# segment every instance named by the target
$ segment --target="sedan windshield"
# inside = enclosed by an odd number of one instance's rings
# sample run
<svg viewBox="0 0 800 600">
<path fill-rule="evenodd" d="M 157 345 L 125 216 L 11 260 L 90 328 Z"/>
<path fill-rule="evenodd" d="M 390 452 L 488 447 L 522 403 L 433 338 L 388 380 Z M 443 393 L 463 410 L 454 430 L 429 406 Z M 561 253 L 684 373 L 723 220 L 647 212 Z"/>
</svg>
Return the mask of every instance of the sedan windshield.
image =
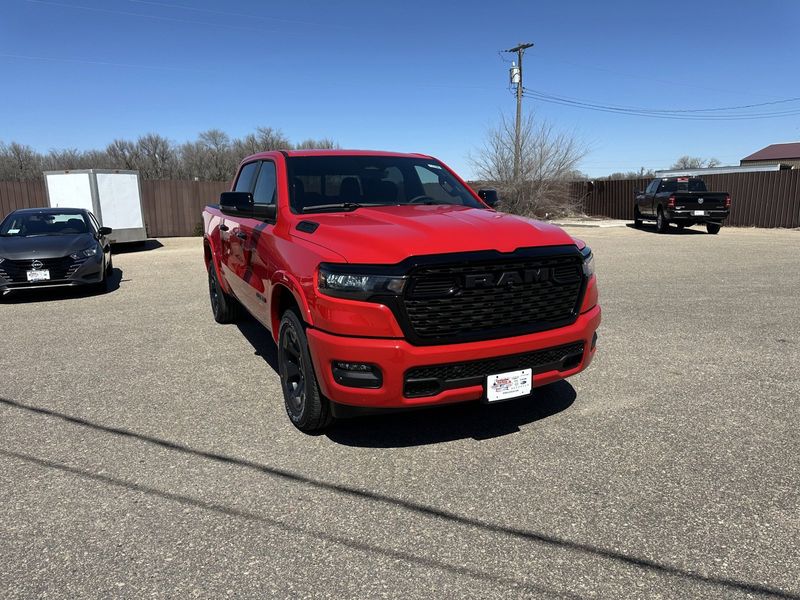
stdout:
<svg viewBox="0 0 800 600">
<path fill-rule="evenodd" d="M 28 212 L 9 215 L 0 226 L 0 236 L 11 237 L 27 237 L 51 235 L 72 235 L 92 232 L 90 224 L 82 213 L 70 212 L 60 213 L 59 212 Z"/>
<path fill-rule="evenodd" d="M 485 208 L 452 174 L 437 161 L 431 159 L 387 156 L 316 156 L 312 157 L 291 157 L 287 159 L 291 183 L 291 206 L 294 213 L 349 211 L 366 206 L 381 206 L 417 204 L 440 204 L 457 205 L 476 208 Z"/>
</svg>

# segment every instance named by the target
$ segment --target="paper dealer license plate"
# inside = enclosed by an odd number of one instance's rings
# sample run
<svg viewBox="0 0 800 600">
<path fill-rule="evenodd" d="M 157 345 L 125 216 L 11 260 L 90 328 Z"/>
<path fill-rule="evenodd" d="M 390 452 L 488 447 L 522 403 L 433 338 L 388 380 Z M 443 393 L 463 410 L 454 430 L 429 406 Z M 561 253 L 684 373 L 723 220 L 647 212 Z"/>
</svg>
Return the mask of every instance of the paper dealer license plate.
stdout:
<svg viewBox="0 0 800 600">
<path fill-rule="evenodd" d="M 530 394 L 532 387 L 532 368 L 522 370 L 487 376 L 487 400 L 491 402 L 509 399 Z"/>
<path fill-rule="evenodd" d="M 49 270 L 45 269 L 46 270 L 31 270 L 27 271 L 27 278 L 28 282 L 33 282 L 50 280 L 50 274 Z"/>
</svg>

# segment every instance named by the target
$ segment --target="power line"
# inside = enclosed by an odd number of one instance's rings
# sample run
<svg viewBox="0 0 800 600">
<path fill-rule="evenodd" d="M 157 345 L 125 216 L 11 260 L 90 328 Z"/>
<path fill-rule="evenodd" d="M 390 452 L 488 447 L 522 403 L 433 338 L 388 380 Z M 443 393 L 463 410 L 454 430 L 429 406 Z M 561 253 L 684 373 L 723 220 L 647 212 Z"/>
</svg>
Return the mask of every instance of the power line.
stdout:
<svg viewBox="0 0 800 600">
<path fill-rule="evenodd" d="M 692 113 L 711 112 L 730 111 L 742 109 L 754 108 L 772 105 L 796 102 L 800 101 L 800 97 L 794 97 L 777 100 L 750 104 L 722 107 L 691 109 L 650 109 L 646 108 L 620 105 L 608 105 L 606 106 L 624 109 L 656 113 Z M 564 96 L 559 97 L 545 92 L 525 88 L 524 92 L 531 92 L 565 100 L 580 101 L 580 100 Z"/>
<path fill-rule="evenodd" d="M 723 107 L 708 109 L 652 109 L 605 104 L 564 97 L 524 88 L 523 93 L 524 97 L 544 102 L 603 112 L 654 118 L 682 120 L 729 121 L 787 117 L 800 115 L 800 107 L 790 109 L 782 111 L 762 112 L 747 112 L 728 114 L 697 114 L 712 112 L 728 112 L 775 104 L 797 102 L 800 98 L 791 98 L 751 105 L 743 105 L 739 107 Z"/>
</svg>

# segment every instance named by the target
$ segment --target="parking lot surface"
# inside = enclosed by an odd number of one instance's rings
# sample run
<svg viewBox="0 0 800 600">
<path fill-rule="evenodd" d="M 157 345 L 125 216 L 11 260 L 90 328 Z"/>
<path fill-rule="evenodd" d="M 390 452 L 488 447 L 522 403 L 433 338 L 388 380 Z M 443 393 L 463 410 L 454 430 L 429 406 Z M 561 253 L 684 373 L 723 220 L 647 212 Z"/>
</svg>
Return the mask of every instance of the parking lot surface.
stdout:
<svg viewBox="0 0 800 600">
<path fill-rule="evenodd" d="M 255 323 L 215 325 L 209 308 L 200 239 L 164 239 L 144 250 L 116 254 L 114 286 L 104 295 L 59 292 L 5 299 L 0 304 L 0 591 L 2 598 L 355 597 L 432 598 L 800 598 L 800 232 L 724 229 L 715 237 L 696 230 L 668 235 L 626 228 L 571 230 L 594 248 L 604 314 L 597 357 L 589 370 L 566 382 L 538 390 L 532 398 L 494 406 L 470 405 L 344 421 L 322 436 L 307 436 L 293 429 L 284 413 L 271 338 Z"/>
</svg>

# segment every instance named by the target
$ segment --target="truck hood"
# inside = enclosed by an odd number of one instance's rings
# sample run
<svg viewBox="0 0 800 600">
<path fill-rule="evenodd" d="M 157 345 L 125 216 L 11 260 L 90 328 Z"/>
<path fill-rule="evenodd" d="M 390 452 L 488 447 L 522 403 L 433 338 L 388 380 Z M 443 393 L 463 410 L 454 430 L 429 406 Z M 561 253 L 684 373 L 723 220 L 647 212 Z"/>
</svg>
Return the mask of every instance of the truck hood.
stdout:
<svg viewBox="0 0 800 600">
<path fill-rule="evenodd" d="M 0 236 L 0 257 L 11 260 L 39 259 L 64 257 L 92 246 L 97 243 L 90 234 L 76 234 L 72 235 L 48 235 L 24 237 L 10 236 Z"/>
<path fill-rule="evenodd" d="M 352 212 L 311 214 L 305 215 L 303 220 L 319 223 L 319 227 L 312 234 L 292 229 L 292 235 L 327 248 L 354 263 L 395 264 L 411 256 L 490 250 L 507 253 L 523 247 L 563 245 L 573 245 L 576 241 L 560 228 L 542 222 L 489 210 L 449 205 L 407 205 L 403 206 L 365 207 Z"/>
</svg>

